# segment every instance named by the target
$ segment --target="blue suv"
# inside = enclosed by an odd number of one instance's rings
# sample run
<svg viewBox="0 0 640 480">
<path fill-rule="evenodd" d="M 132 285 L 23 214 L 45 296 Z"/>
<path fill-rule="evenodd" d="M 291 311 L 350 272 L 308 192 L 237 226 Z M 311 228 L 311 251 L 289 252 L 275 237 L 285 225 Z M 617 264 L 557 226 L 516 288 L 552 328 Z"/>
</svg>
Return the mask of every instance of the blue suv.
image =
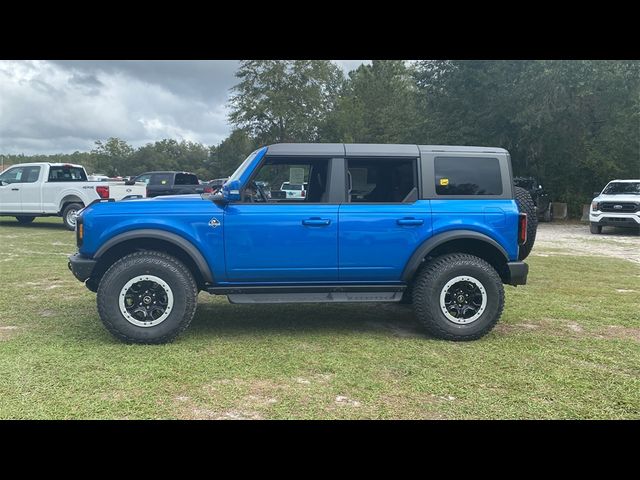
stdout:
<svg viewBox="0 0 640 480">
<path fill-rule="evenodd" d="M 274 144 L 251 152 L 217 194 L 168 196 L 112 202 L 100 199 L 78 213 L 76 233 L 79 252 L 69 258 L 69 269 L 96 294 L 99 315 L 106 328 L 122 341 L 138 343 L 164 343 L 172 340 L 189 325 L 195 313 L 198 291 L 226 296 L 231 303 L 364 302 L 398 302 L 413 305 L 417 319 L 432 336 L 452 340 L 474 340 L 488 333 L 498 321 L 504 306 L 504 284 L 525 285 L 529 266 L 522 261 L 531 249 L 535 234 L 535 207 L 527 192 L 514 186 L 509 153 L 502 148 L 379 144 Z M 306 184 L 306 195 L 293 198 L 280 189 L 283 184 Z"/>
</svg>

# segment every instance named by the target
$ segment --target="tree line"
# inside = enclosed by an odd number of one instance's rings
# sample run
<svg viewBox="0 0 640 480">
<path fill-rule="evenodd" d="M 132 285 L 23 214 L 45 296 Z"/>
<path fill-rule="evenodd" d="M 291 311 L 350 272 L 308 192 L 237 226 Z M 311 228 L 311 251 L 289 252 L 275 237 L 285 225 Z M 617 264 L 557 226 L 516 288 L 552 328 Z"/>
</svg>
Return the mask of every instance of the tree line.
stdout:
<svg viewBox="0 0 640 480">
<path fill-rule="evenodd" d="M 579 215 L 581 204 L 588 203 L 593 193 L 613 178 L 638 178 L 640 174 L 640 61 L 539 61 L 429 60 L 413 62 L 380 60 L 361 66 L 345 75 L 333 62 L 321 60 L 244 60 L 236 71 L 237 82 L 229 99 L 231 134 L 218 145 L 208 146 L 193 142 L 164 139 L 135 149 L 119 138 L 96 141 L 92 151 L 56 155 L 8 156 L 8 163 L 31 161 L 57 161 L 83 164 L 89 171 L 113 175 L 132 175 L 151 170 L 189 170 L 206 180 L 230 175 L 243 159 L 258 146 L 278 142 L 340 142 L 477 145 L 504 147 L 511 153 L 514 175 L 536 176 L 555 201 L 568 203 L 572 215 Z"/>
</svg>

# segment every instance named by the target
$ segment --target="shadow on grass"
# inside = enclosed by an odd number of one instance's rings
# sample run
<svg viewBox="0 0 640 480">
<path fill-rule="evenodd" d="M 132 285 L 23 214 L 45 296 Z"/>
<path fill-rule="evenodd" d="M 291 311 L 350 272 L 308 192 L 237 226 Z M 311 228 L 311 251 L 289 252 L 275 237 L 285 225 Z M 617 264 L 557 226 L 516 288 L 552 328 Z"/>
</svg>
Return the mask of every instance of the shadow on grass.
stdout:
<svg viewBox="0 0 640 480">
<path fill-rule="evenodd" d="M 19 228 L 24 229 L 47 230 L 67 231 L 63 224 L 61 219 L 60 221 L 55 223 L 49 221 L 47 222 L 39 222 L 37 218 L 30 224 L 21 224 L 16 220 L 11 221 L 8 217 L 0 217 L 0 228 Z M 74 232 L 68 231 L 72 233 Z"/>
<path fill-rule="evenodd" d="M 216 304 L 200 304 L 190 329 L 194 333 L 216 336 L 233 335 L 266 335 L 275 334 L 304 335 L 310 332 L 337 334 L 352 332 L 379 332 L 399 337 L 428 337 L 420 328 L 410 307 L 391 304 L 345 304 L 341 305 L 311 304 L 300 304 L 278 305 L 272 304 L 250 305 Z"/>
</svg>

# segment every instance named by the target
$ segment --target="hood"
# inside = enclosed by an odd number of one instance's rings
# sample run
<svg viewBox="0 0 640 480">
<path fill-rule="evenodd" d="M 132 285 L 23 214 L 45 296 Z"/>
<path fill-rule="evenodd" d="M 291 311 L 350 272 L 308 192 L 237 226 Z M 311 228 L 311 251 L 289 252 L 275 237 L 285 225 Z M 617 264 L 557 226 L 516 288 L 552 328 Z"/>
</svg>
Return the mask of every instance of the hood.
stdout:
<svg viewBox="0 0 640 480">
<path fill-rule="evenodd" d="M 602 202 L 627 202 L 640 203 L 640 195 L 626 194 L 613 194 L 615 195 L 607 194 L 602 194 L 597 197 L 593 199 L 593 201 Z"/>
<path fill-rule="evenodd" d="M 93 204 L 83 209 L 83 214 L 90 212 L 97 215 L 141 214 L 139 215 L 163 213 L 172 214 L 181 212 L 190 213 L 206 212 L 211 213 L 220 211 L 222 209 L 207 198 L 203 198 L 200 194 L 183 195 L 159 196 L 160 197 L 134 199 L 111 202 L 101 202 Z"/>
</svg>

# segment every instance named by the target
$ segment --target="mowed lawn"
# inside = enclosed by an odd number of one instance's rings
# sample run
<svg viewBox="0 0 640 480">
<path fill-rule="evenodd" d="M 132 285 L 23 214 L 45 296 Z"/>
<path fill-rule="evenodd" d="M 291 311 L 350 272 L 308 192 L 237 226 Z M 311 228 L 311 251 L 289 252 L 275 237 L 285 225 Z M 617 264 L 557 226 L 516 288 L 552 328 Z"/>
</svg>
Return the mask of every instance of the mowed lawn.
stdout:
<svg viewBox="0 0 640 480">
<path fill-rule="evenodd" d="M 59 219 L 38 219 L 29 226 L 19 226 L 12 218 L 1 217 L 0 228 L 0 419 L 439 419 L 498 418 L 623 419 L 640 418 L 640 265 L 619 259 L 557 255 L 530 257 L 529 286 L 508 288 L 504 316 L 492 333 L 477 342 L 454 343 L 432 339 L 422 334 L 408 308 L 395 305 L 230 305 L 225 298 L 200 293 L 198 310 L 192 326 L 172 344 L 159 346 L 122 345 L 100 325 L 94 297 L 67 269 L 67 255 L 75 252 L 74 233 L 64 230 Z"/>
</svg>

